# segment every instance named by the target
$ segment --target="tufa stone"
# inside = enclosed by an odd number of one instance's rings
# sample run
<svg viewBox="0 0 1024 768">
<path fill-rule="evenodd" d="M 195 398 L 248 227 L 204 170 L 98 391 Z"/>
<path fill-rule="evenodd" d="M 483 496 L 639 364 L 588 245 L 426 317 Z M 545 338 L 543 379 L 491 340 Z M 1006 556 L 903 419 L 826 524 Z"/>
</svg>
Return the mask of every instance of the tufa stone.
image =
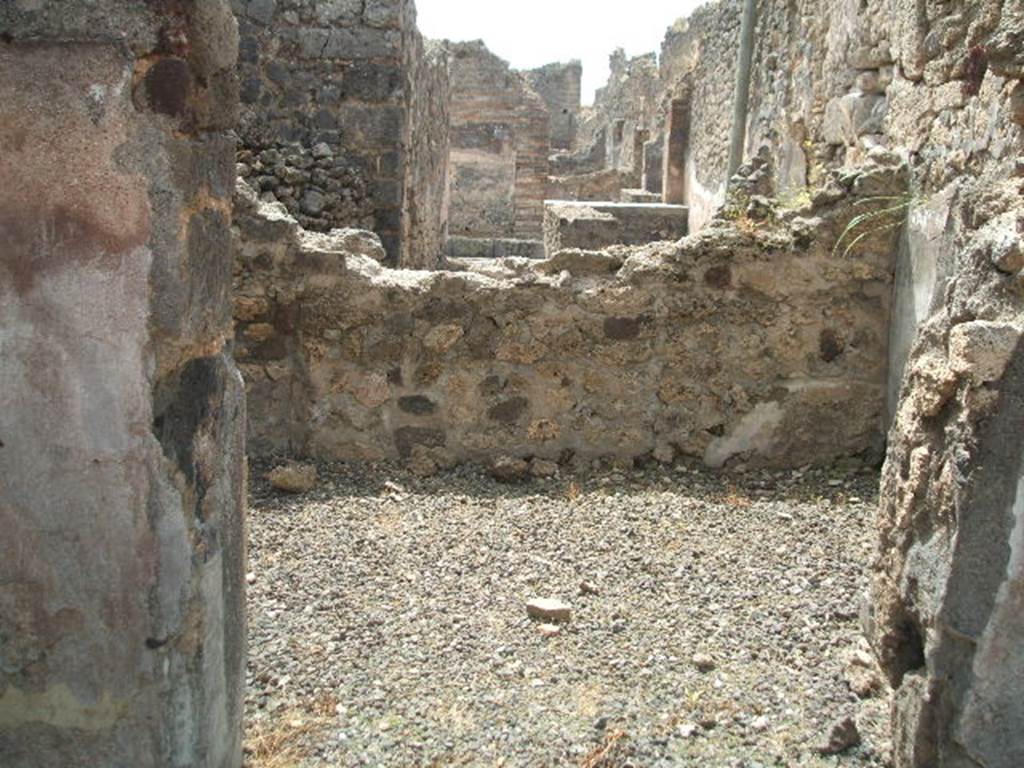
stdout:
<svg viewBox="0 0 1024 768">
<path fill-rule="evenodd" d="M 570 605 L 556 599 L 546 598 L 534 598 L 526 603 L 527 614 L 532 618 L 539 619 L 549 622 L 567 622 L 571 620 L 572 609 Z"/>
<path fill-rule="evenodd" d="M 1019 342 L 1022 330 L 1013 324 L 978 320 L 959 324 L 952 329 L 949 336 L 949 356 L 951 369 L 960 374 L 969 374 L 976 383 L 996 381 L 1001 378 L 1011 357 Z"/>
<path fill-rule="evenodd" d="M 287 463 L 276 467 L 268 474 L 268 480 L 275 489 L 285 492 L 299 494 L 308 492 L 316 486 L 317 480 L 317 469 L 311 464 Z"/>
<path fill-rule="evenodd" d="M 861 742 L 861 736 L 855 722 L 852 717 L 848 716 L 832 724 L 827 742 L 816 749 L 820 755 L 835 755 L 858 746 Z"/>
<path fill-rule="evenodd" d="M 530 464 L 530 472 L 534 477 L 543 478 L 547 478 L 555 476 L 558 472 L 559 467 L 557 463 L 549 460 L 534 458 Z"/>
<path fill-rule="evenodd" d="M 492 477 L 500 482 L 504 482 L 508 483 L 521 481 L 527 477 L 530 471 L 530 466 L 525 460 L 504 456 L 494 461 L 489 468 L 489 472 Z"/>
</svg>

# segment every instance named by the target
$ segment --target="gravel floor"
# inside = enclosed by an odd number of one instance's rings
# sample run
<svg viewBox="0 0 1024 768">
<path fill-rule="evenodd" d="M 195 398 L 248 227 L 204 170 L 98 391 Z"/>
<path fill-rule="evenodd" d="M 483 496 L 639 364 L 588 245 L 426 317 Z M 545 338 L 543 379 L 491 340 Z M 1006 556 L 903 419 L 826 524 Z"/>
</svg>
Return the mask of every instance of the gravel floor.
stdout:
<svg viewBox="0 0 1024 768">
<path fill-rule="evenodd" d="M 857 615 L 869 554 L 878 476 L 807 473 L 713 475 L 685 469 L 657 468 L 500 485 L 470 467 L 424 480 L 392 467 L 321 465 L 318 489 L 302 496 L 278 495 L 263 479 L 267 466 L 253 465 L 250 510 L 248 764 L 252 766 L 757 766 L 886 766 L 888 692 L 857 698 L 847 678 L 873 674 L 847 660 L 861 648 Z M 573 619 L 551 638 L 525 612 L 525 600 L 547 596 L 572 603 Z M 855 716 L 863 743 L 838 755 L 819 755 L 833 721 Z M 598 594 L 580 593 L 585 580 Z"/>
</svg>

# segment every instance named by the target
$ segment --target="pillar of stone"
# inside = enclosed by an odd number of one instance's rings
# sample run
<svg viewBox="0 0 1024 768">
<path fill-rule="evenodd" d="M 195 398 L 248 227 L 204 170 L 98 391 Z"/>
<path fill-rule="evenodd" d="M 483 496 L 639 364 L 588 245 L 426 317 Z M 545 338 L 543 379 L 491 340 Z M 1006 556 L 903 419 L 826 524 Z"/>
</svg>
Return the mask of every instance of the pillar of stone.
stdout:
<svg viewBox="0 0 1024 768">
<path fill-rule="evenodd" d="M 90 766 L 239 766 L 245 647 L 244 580 L 244 393 L 226 344 L 231 337 L 229 228 L 235 168 L 231 128 L 235 119 L 237 31 L 227 0 L 6 0 L 0 4 L 0 764 L 7 768 Z"/>
</svg>

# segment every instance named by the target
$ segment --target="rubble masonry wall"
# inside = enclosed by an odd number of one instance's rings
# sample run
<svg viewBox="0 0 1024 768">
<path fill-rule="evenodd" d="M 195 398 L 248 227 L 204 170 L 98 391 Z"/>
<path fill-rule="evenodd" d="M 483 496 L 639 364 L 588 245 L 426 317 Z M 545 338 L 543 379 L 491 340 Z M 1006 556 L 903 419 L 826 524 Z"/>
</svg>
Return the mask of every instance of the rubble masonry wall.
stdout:
<svg viewBox="0 0 1024 768">
<path fill-rule="evenodd" d="M 291 452 L 320 458 L 370 460 L 398 458 L 440 465 L 502 456 L 631 460 L 654 454 L 666 461 L 685 456 L 718 467 L 730 462 L 786 468 L 852 458 L 870 463 L 881 458 L 893 246 L 888 236 L 841 260 L 833 257 L 831 246 L 852 215 L 849 201 L 864 189 L 898 189 L 906 180 L 895 168 L 880 168 L 844 179 L 845 188 L 784 221 L 721 221 L 704 235 L 672 243 L 597 251 L 563 251 L 545 261 L 507 260 L 473 271 L 422 272 L 384 269 L 370 256 L 355 255 L 343 240 L 303 232 L 281 212 L 242 196 L 236 230 L 239 269 L 236 281 L 237 352 L 248 383 L 251 413 L 250 448 L 257 454 Z"/>
<path fill-rule="evenodd" d="M 305 228 L 317 231 L 349 227 L 369 229 L 379 233 L 392 263 L 416 268 L 435 266 L 443 250 L 447 210 L 444 180 L 448 151 L 447 86 L 447 56 L 435 46 L 426 45 L 416 27 L 413 0 L 339 0 L 327 3 L 310 0 L 233 0 L 241 31 L 240 77 L 242 98 L 240 172 L 260 193 L 283 204 Z"/>
</svg>

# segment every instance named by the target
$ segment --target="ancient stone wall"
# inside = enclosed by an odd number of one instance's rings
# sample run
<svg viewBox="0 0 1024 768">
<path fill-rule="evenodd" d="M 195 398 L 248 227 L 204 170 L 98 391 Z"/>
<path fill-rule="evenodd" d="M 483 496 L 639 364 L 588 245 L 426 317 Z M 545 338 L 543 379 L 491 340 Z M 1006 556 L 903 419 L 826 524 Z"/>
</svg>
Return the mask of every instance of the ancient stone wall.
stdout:
<svg viewBox="0 0 1024 768">
<path fill-rule="evenodd" d="M 481 41 L 467 43 L 448 43 L 451 53 L 452 79 L 450 179 L 450 233 L 456 236 L 540 239 L 547 182 L 550 126 L 547 106 L 529 85 L 526 78 L 486 49 Z"/>
<path fill-rule="evenodd" d="M 148 3 L 108 0 L 80 3 L 17 0 L 0 4 L 0 313 L 0 658 L 0 763 L 7 768 L 63 768 L 67 766 L 204 766 L 234 768 L 240 765 L 246 622 L 244 604 L 244 390 L 230 354 L 232 262 L 229 235 L 235 172 L 237 26 L 226 1 Z"/>
<path fill-rule="evenodd" d="M 566 249 L 599 250 L 612 245 L 639 245 L 662 241 L 677 241 L 687 234 L 687 209 L 683 206 L 625 202 L 576 202 L 549 200 L 545 206 L 544 232 L 546 253 L 553 254 Z"/>
<path fill-rule="evenodd" d="M 398 263 L 405 268 L 431 268 L 437 265 L 446 248 L 449 214 L 450 90 L 449 53 L 440 43 L 425 40 L 412 25 L 405 33 L 409 39 L 404 47 L 408 80 L 406 96 L 407 116 L 402 144 L 406 154 L 406 162 L 401 213 L 401 252 Z"/>
<path fill-rule="evenodd" d="M 689 206 L 691 231 L 697 231 L 708 222 L 724 199 L 733 104 L 734 85 L 742 1 L 725 0 L 701 7 L 681 28 L 673 27 L 666 37 L 662 52 L 664 128 L 657 133 L 666 137 L 663 163 L 665 184 L 670 184 L 670 174 L 681 174 L 680 185 L 683 195 L 673 200 Z M 676 143 L 669 143 L 669 116 L 673 101 L 678 103 L 682 118 L 679 127 L 681 133 Z"/>
<path fill-rule="evenodd" d="M 635 180 L 636 176 L 612 169 L 606 169 L 597 172 L 548 177 L 548 198 L 552 200 L 610 201 L 619 201 L 623 189 L 629 188 Z"/>
<path fill-rule="evenodd" d="M 610 56 L 610 76 L 607 85 L 598 91 L 593 108 L 587 110 L 578 142 L 580 147 L 586 147 L 597 141 L 605 141 L 605 168 L 617 170 L 630 175 L 633 180 L 628 186 L 638 186 L 643 167 L 642 146 L 649 136 L 638 137 L 638 132 L 647 132 L 658 105 L 659 89 L 657 57 L 651 54 L 628 58 L 620 48 Z"/>
<path fill-rule="evenodd" d="M 1024 762 L 1024 708 L 1017 683 L 1024 675 L 1024 574 L 1022 434 L 1024 430 L 1024 242 L 1024 166 L 1024 117 L 1020 104 L 1024 71 L 1024 7 L 1014 2 L 979 3 L 957 8 L 892 0 L 873 7 L 888 20 L 869 61 L 886 80 L 883 140 L 903 145 L 912 161 L 915 197 L 908 201 L 896 296 L 901 311 L 894 326 L 893 376 L 903 375 L 882 486 L 879 549 L 874 566 L 872 636 L 896 690 L 894 717 L 896 758 L 899 766 L 965 765 L 1012 766 Z M 876 137 L 845 138 L 841 151 L 855 155 Z M 854 95 L 859 100 L 870 90 L 855 86 Z"/>
<path fill-rule="evenodd" d="M 447 209 L 440 179 L 447 156 L 447 61 L 442 52 L 426 47 L 416 28 L 413 0 L 233 0 L 241 31 L 240 77 L 243 108 L 239 130 L 241 174 L 269 199 L 279 200 L 309 230 L 326 231 L 333 227 L 362 227 L 379 233 L 393 263 L 419 267 L 436 264 L 442 249 Z"/>
<path fill-rule="evenodd" d="M 582 65 L 578 60 L 565 63 L 553 63 L 523 73 L 534 91 L 545 101 L 549 114 L 550 136 L 550 148 L 556 150 L 568 150 L 574 148 L 581 106 L 581 91 Z"/>
<path fill-rule="evenodd" d="M 890 233 L 840 260 L 830 252 L 838 233 L 853 214 L 845 190 L 902 188 L 906 179 L 893 167 L 844 178 L 815 204 L 778 222 L 770 215 L 721 221 L 703 236 L 643 248 L 561 252 L 542 262 L 508 260 L 479 271 L 421 272 L 384 269 L 370 257 L 353 255 L 347 243 L 302 231 L 285 216 L 244 197 L 238 218 L 237 348 L 249 388 L 252 418 L 251 447 L 257 453 L 288 451 L 324 458 L 416 460 L 420 466 L 504 455 L 632 459 L 655 453 L 665 461 L 684 455 L 717 466 L 738 462 L 774 466 L 796 466 L 853 457 L 872 463 L 881 457 L 893 247 Z"/>
</svg>

